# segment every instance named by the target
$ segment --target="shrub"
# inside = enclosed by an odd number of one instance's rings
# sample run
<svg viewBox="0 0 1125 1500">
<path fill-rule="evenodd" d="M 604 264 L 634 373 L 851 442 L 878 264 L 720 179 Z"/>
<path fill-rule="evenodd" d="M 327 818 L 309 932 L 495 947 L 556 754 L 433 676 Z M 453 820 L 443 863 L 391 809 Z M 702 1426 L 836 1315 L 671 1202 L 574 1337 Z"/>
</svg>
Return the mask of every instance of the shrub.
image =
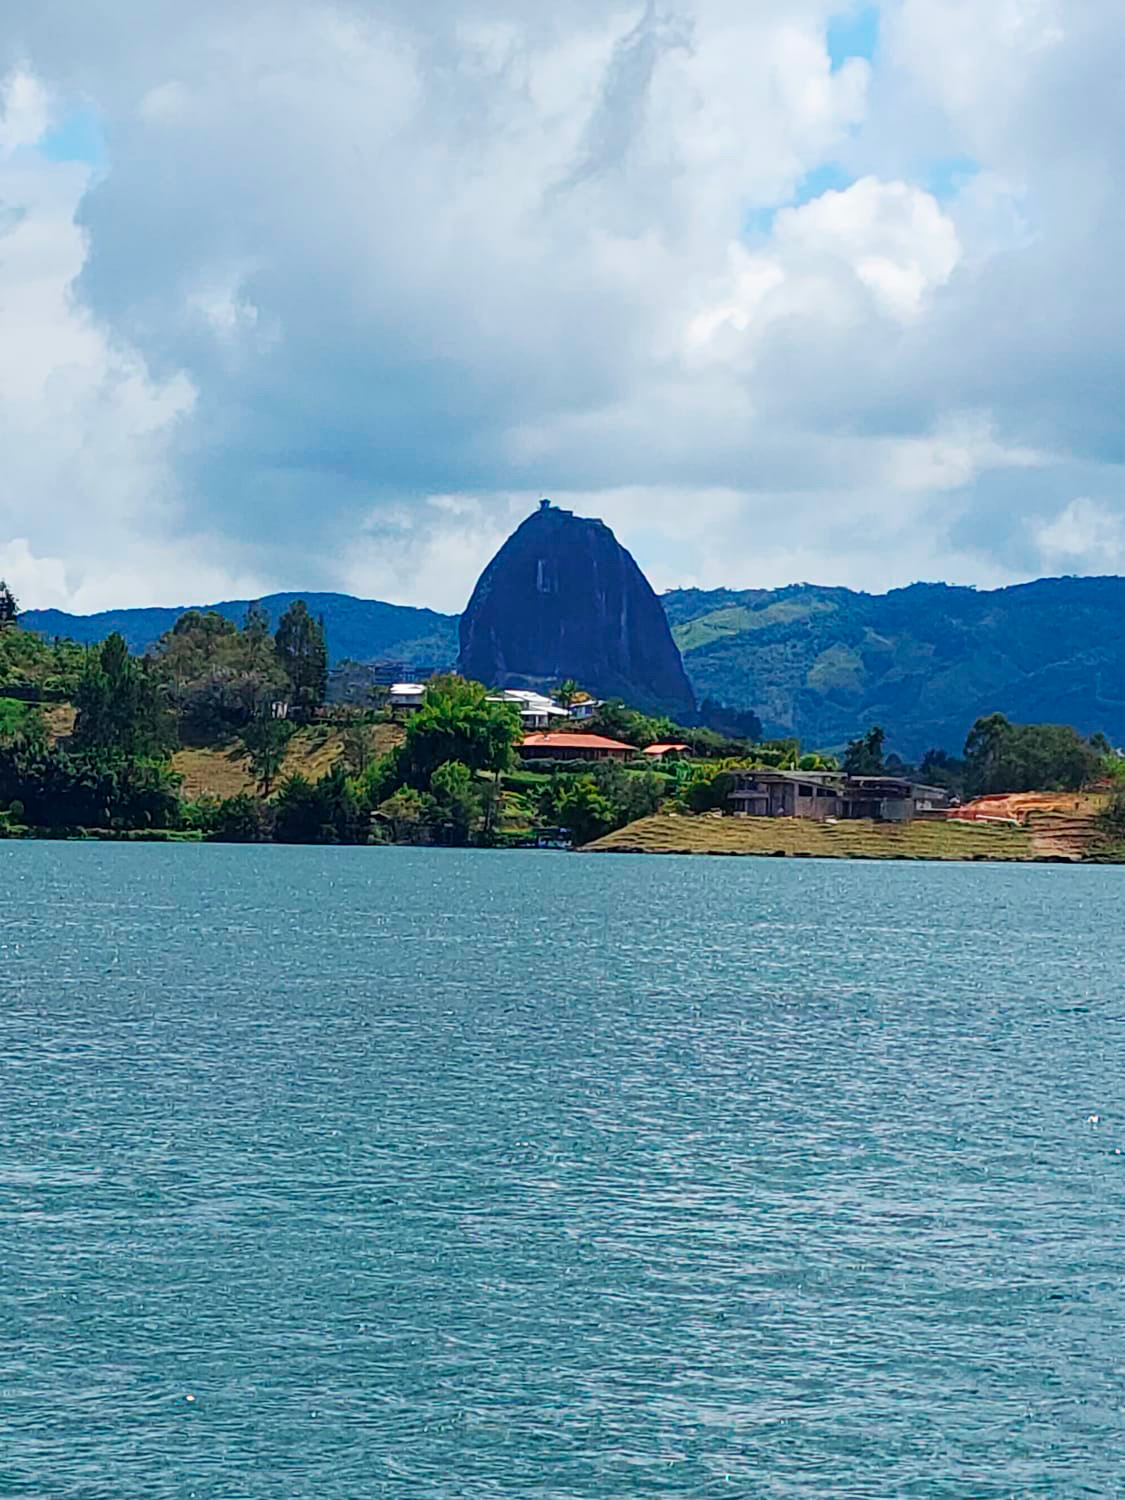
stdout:
<svg viewBox="0 0 1125 1500">
<path fill-rule="evenodd" d="M 264 841 L 269 835 L 269 819 L 266 807 L 260 800 L 248 793 L 241 793 L 219 802 L 207 835 L 212 841 L 234 843 L 252 843 Z"/>
</svg>

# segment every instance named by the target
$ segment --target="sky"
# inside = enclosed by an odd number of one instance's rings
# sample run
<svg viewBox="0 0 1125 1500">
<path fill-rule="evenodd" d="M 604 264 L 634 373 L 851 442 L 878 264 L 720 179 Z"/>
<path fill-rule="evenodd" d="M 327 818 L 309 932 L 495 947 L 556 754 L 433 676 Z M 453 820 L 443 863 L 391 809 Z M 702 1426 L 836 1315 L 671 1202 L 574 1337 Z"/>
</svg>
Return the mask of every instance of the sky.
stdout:
<svg viewBox="0 0 1125 1500">
<path fill-rule="evenodd" d="M 925 579 L 992 587 L 1041 575 L 1125 571 L 1125 306 L 1119 269 L 1125 262 L 1125 10 L 1118 0 L 633 0 L 425 0 L 5 0 L 0 10 L 0 567 L 25 607 L 96 608 L 200 602 L 306 587 L 457 611 L 495 547 L 542 496 L 610 523 L 658 587 L 772 587 L 803 580 L 879 591 Z"/>
</svg>

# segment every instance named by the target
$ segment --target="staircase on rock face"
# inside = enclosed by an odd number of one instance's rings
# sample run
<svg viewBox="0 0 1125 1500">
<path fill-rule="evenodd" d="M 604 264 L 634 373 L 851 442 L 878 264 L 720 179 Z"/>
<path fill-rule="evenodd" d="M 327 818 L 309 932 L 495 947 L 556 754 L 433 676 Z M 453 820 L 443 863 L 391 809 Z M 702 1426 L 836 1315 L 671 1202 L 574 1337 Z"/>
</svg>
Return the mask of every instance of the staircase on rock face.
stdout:
<svg viewBox="0 0 1125 1500">
<path fill-rule="evenodd" d="M 599 698 L 618 697 L 645 711 L 685 717 L 694 711 L 694 697 L 662 606 L 633 558 L 601 520 L 582 518 L 544 502 L 501 547 L 480 578 L 460 623 L 460 671 L 494 687 L 547 689 L 568 677 Z"/>
</svg>

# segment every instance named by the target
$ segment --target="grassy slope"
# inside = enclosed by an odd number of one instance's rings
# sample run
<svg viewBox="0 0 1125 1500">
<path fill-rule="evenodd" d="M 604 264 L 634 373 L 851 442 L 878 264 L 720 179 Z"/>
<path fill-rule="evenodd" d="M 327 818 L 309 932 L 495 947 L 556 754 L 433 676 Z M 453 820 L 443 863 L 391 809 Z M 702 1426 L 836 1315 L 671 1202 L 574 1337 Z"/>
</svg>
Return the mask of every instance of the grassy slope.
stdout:
<svg viewBox="0 0 1125 1500">
<path fill-rule="evenodd" d="M 919 822 L 907 825 L 876 824 L 868 821 L 851 821 L 828 825 L 793 819 L 691 817 L 661 814 L 633 824 L 589 846 L 591 852 L 611 852 L 799 856 L 849 858 L 960 860 L 984 859 L 1029 860 L 1036 857 L 1031 835 L 1022 829 L 937 822 Z"/>
<path fill-rule="evenodd" d="M 173 769 L 183 777 L 183 794 L 193 800 L 207 795 L 224 798 L 255 790 L 255 783 L 240 740 L 235 739 L 227 744 L 211 748 L 179 750 L 173 758 Z M 289 745 L 280 780 L 298 773 L 313 781 L 326 774 L 343 752 L 343 740 L 340 732 L 330 728 L 312 727 L 298 731 Z M 375 725 L 375 754 L 385 753 L 401 741 L 401 730 L 394 724 Z"/>
</svg>

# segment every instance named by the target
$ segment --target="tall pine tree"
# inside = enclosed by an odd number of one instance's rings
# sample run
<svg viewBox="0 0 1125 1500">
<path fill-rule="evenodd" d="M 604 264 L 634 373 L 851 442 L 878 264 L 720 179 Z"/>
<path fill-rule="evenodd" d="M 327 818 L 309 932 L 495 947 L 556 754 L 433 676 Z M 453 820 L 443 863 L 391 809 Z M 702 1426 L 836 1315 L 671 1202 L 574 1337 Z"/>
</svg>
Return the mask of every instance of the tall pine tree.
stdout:
<svg viewBox="0 0 1125 1500">
<path fill-rule="evenodd" d="M 296 600 L 282 615 L 275 637 L 278 656 L 290 680 L 294 705 L 299 711 L 310 712 L 324 703 L 327 687 L 327 653 L 323 621 L 311 617 L 305 600 Z"/>
</svg>

